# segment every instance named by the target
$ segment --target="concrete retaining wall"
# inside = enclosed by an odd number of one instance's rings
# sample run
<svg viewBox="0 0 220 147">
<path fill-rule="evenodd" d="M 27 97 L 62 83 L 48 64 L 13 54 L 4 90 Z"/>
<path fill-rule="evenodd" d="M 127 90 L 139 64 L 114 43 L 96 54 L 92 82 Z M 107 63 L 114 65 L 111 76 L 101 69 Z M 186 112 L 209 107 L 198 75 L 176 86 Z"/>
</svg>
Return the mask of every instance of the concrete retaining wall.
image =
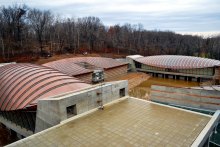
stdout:
<svg viewBox="0 0 220 147">
<path fill-rule="evenodd" d="M 125 96 L 129 95 L 128 94 L 128 82 L 126 81 L 116 81 L 118 82 L 107 83 L 96 86 L 95 86 L 91 88 L 70 94 L 54 97 L 52 98 L 39 100 L 38 104 L 36 121 L 36 125 L 35 132 L 38 132 L 58 124 L 62 121 L 66 120 L 68 118 L 67 115 L 67 107 L 71 106 L 76 105 L 76 110 L 77 114 L 80 114 L 90 110 L 96 108 L 100 107 L 101 104 L 105 104 L 120 98 L 120 89 L 124 89 Z"/>
<path fill-rule="evenodd" d="M 151 100 L 161 102 L 170 104 L 174 104 L 191 107 L 203 109 L 213 110 L 217 110 L 220 109 L 220 91 L 210 90 L 183 88 L 170 87 L 162 86 L 157 86 L 153 85 L 151 88 L 151 93 L 150 98 Z"/>
</svg>

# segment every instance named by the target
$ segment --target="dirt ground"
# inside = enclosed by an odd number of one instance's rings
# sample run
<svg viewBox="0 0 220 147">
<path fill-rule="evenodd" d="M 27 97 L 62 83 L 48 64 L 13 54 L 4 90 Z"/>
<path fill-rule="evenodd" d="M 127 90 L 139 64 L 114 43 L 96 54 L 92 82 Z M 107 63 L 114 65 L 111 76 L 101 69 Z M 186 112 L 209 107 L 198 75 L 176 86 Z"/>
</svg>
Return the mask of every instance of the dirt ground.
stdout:
<svg viewBox="0 0 220 147">
<path fill-rule="evenodd" d="M 127 73 L 127 75 L 122 76 L 115 78 L 112 80 L 110 81 L 124 80 L 128 80 L 128 85 L 130 91 L 132 89 L 141 83 L 149 79 L 150 77 L 150 76 L 144 73 L 140 72 L 133 72 L 131 73 Z"/>
</svg>

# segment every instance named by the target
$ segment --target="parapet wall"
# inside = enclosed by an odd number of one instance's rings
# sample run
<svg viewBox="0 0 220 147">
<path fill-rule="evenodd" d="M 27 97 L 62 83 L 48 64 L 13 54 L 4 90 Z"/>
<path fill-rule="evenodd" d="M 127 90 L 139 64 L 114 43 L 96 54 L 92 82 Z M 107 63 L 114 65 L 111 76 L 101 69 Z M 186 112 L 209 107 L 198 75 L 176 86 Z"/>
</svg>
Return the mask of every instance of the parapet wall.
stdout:
<svg viewBox="0 0 220 147">
<path fill-rule="evenodd" d="M 209 146 L 208 144 L 210 143 L 208 142 L 211 135 L 212 133 L 213 135 L 213 130 L 215 134 L 215 128 L 218 124 L 220 119 L 220 110 L 217 110 L 214 115 L 213 115 L 211 119 L 205 127 L 201 132 L 197 138 L 196 139 L 191 146 L 192 147 L 200 147 Z"/>
<path fill-rule="evenodd" d="M 75 107 L 76 114 L 80 114 L 99 107 L 103 104 L 103 105 L 120 98 L 128 95 L 128 82 L 126 81 L 119 81 L 115 82 L 100 84 L 91 88 L 77 92 L 68 94 L 61 96 L 54 97 L 46 99 L 39 100 L 37 107 L 37 111 L 36 124 L 35 132 L 38 132 L 58 124 L 62 121 L 63 121 L 69 118 L 67 114 L 67 108 L 73 106 Z"/>
<path fill-rule="evenodd" d="M 215 110 L 216 110 L 220 109 L 220 91 L 214 90 L 195 89 L 187 88 L 168 87 L 166 86 L 157 86 L 153 85 L 152 87 L 151 85 L 151 92 L 150 99 L 153 101 L 161 102 L 164 103 L 180 105 L 190 107 L 202 109 Z"/>
</svg>

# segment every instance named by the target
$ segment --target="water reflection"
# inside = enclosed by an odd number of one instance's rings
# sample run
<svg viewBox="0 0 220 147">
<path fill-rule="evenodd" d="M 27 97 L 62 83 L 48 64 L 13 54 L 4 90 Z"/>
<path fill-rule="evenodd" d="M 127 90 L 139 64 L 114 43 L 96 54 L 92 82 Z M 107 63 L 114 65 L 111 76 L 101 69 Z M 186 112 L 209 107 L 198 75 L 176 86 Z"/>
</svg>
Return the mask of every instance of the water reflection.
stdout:
<svg viewBox="0 0 220 147">
<path fill-rule="evenodd" d="M 144 99 L 149 99 L 150 89 L 151 85 L 160 85 L 167 86 L 184 87 L 188 87 L 199 86 L 199 83 L 197 82 L 187 81 L 181 80 L 167 79 L 156 77 L 152 77 L 147 80 L 148 81 L 143 82 L 139 85 L 129 91 L 129 95 L 132 96 Z"/>
</svg>

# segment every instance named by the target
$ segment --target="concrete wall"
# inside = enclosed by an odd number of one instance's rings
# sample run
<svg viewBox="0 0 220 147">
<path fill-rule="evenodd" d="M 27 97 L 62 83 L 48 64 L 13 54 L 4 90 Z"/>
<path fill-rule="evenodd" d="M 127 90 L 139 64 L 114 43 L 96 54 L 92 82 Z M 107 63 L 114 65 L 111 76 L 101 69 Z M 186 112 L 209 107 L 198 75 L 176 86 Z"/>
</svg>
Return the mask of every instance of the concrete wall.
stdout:
<svg viewBox="0 0 220 147">
<path fill-rule="evenodd" d="M 135 62 L 133 58 L 129 56 L 128 57 L 127 55 L 126 60 L 129 64 L 130 68 L 129 70 L 132 71 L 137 71 L 135 66 Z"/>
<path fill-rule="evenodd" d="M 37 110 L 36 125 L 35 132 L 38 132 L 58 124 L 62 121 L 66 120 L 68 118 L 66 108 L 73 105 L 76 105 L 76 108 L 77 114 L 80 114 L 90 110 L 96 108 L 100 107 L 100 103 L 97 102 L 101 100 L 103 104 L 105 104 L 120 98 L 120 89 L 126 88 L 125 89 L 125 96 L 129 95 L 128 94 L 128 82 L 126 81 L 118 81 L 116 82 L 107 83 L 103 84 L 100 84 L 91 88 L 78 92 L 61 96 L 54 97 L 52 98 L 39 100 Z"/>
<path fill-rule="evenodd" d="M 161 86 L 157 86 L 153 85 L 152 87 L 151 85 L 151 91 L 150 98 L 151 100 L 161 102 L 171 104 L 175 104 L 190 107 L 204 109 L 212 110 L 216 110 L 220 109 L 220 91 L 210 90 L 199 89 L 181 88 L 171 87 Z"/>
</svg>

